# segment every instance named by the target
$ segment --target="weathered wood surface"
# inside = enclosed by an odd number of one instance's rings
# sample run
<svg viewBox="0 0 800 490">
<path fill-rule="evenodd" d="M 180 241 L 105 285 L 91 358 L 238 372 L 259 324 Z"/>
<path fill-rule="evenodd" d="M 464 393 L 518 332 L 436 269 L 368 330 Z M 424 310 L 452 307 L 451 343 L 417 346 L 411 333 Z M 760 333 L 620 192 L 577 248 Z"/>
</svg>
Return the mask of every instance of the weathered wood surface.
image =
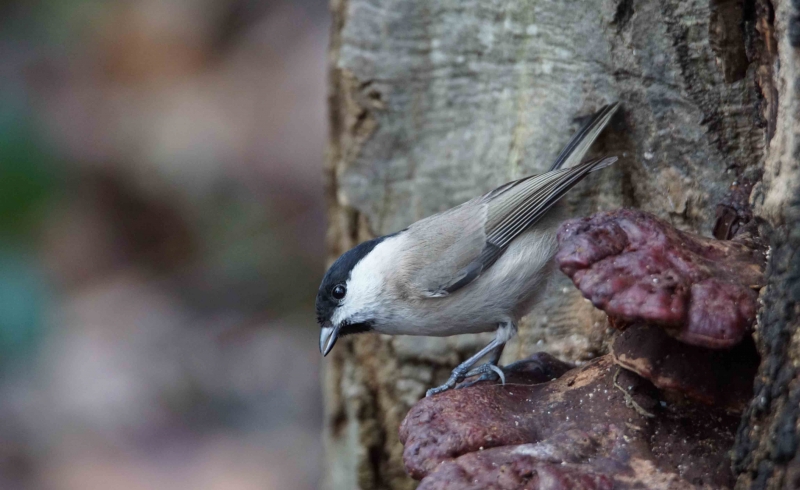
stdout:
<svg viewBox="0 0 800 490">
<path fill-rule="evenodd" d="M 574 216 L 622 206 L 634 206 L 653 213 L 685 229 L 710 234 L 717 203 L 736 179 L 762 170 L 766 144 L 776 131 L 793 131 L 778 123 L 770 4 L 765 0 L 740 2 L 727 0 L 502 0 L 332 0 L 333 24 L 330 52 L 330 139 L 326 168 L 329 190 L 329 247 L 332 258 L 363 239 L 399 230 L 416 220 L 459 203 L 514 178 L 545 170 L 584 116 L 612 100 L 620 100 L 623 108 L 590 153 L 620 155 L 620 162 L 576 187 L 566 199 Z M 327 485 L 331 488 L 414 488 L 414 482 L 403 473 L 397 427 L 410 406 L 431 386 L 443 381 L 453 366 L 487 337 L 435 339 L 368 335 L 342 340 L 325 362 Z M 585 360 L 605 351 L 607 337 L 593 324 L 604 321 L 564 278 L 558 278 L 550 299 L 521 326 L 519 340 L 506 348 L 505 362 L 542 349 L 571 362 Z M 762 190 L 769 197 L 776 179 Z"/>
<path fill-rule="evenodd" d="M 755 394 L 741 422 L 734 452 L 734 468 L 739 474 L 737 489 L 800 489 L 800 370 L 800 158 L 800 102 L 798 88 L 800 77 L 800 15 L 789 1 L 776 2 L 775 23 L 775 37 L 780 69 L 775 74 L 778 99 L 775 135 L 771 140 L 765 157 L 763 183 L 755 189 L 751 197 L 757 214 L 767 220 L 772 229 L 769 234 L 770 256 L 767 271 L 768 282 L 761 295 L 762 305 L 756 339 L 763 359 L 754 386 Z"/>
</svg>

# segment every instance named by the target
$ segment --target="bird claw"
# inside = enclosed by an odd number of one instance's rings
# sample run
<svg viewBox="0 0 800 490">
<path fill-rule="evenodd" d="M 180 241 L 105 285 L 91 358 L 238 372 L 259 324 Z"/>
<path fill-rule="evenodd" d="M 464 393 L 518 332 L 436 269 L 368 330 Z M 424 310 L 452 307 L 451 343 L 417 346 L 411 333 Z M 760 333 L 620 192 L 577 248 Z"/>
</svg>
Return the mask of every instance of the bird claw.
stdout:
<svg viewBox="0 0 800 490">
<path fill-rule="evenodd" d="M 438 387 L 432 388 L 426 391 L 426 393 L 425 397 L 427 398 L 452 388 L 452 386 L 449 386 L 446 382 L 445 384 Z"/>
<path fill-rule="evenodd" d="M 468 372 L 463 376 L 466 378 L 481 375 L 480 380 L 501 380 L 504 385 L 505 383 L 505 374 L 502 368 L 493 363 L 486 363 Z"/>
<path fill-rule="evenodd" d="M 505 384 L 505 375 L 502 369 L 494 364 L 490 363 L 486 363 L 478 367 L 465 373 L 462 371 L 454 371 L 451 375 L 447 382 L 440 386 L 430 389 L 425 393 L 427 397 L 455 388 L 457 384 L 467 378 L 482 375 L 477 379 L 457 387 L 458 389 L 471 386 L 481 381 L 491 380 L 495 380 L 499 379 L 504 386 Z"/>
<path fill-rule="evenodd" d="M 492 364 L 488 364 L 489 369 L 490 369 L 495 373 L 496 373 L 500 380 L 502 385 L 504 386 L 506 382 L 505 375 L 502 369 L 497 366 Z"/>
<path fill-rule="evenodd" d="M 527 364 L 533 364 L 541 370 L 546 369 L 539 361 L 532 359 L 525 359 L 502 367 L 489 363 L 484 364 L 473 370 L 466 373 L 464 378 L 480 375 L 477 379 L 472 380 L 457 387 L 459 389 L 470 387 L 475 385 L 483 381 L 500 381 L 502 385 L 506 385 L 505 373 L 517 370 Z"/>
<path fill-rule="evenodd" d="M 471 386 L 481 381 L 490 380 L 495 380 L 499 379 L 504 386 L 505 384 L 505 375 L 502 369 L 494 364 L 488 362 L 466 373 L 460 370 L 454 370 L 447 382 L 440 386 L 430 389 L 426 393 L 426 398 L 442 392 L 455 388 L 457 384 L 467 378 L 481 375 L 478 379 L 457 387 L 462 388 Z"/>
<path fill-rule="evenodd" d="M 491 363 L 486 363 L 466 373 L 464 377 L 466 378 L 480 375 L 478 378 L 457 387 L 460 389 L 470 387 L 475 385 L 483 381 L 495 381 L 500 380 L 502 385 L 505 385 L 505 373 L 503 372 L 503 368 L 497 366 Z"/>
<path fill-rule="evenodd" d="M 451 376 L 446 383 L 440 386 L 427 390 L 426 394 L 426 398 L 448 390 L 454 388 L 457 383 L 463 379 L 463 374 L 461 377 L 457 377 Z"/>
<path fill-rule="evenodd" d="M 460 382 L 464 380 L 469 375 L 463 367 L 459 366 L 451 374 L 447 382 L 440 386 L 433 388 L 429 389 L 426 393 L 426 398 L 453 388 Z"/>
</svg>

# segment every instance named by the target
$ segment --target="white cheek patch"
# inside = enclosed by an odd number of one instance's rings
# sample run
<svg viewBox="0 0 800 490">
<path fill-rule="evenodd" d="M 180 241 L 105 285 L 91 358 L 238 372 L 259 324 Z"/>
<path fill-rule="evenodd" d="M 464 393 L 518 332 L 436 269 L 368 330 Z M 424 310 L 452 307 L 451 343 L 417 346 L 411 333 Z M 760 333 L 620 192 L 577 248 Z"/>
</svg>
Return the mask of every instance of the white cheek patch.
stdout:
<svg viewBox="0 0 800 490">
<path fill-rule="evenodd" d="M 366 321 L 374 317 L 377 309 L 385 298 L 381 297 L 384 287 L 386 272 L 391 270 L 391 260 L 394 255 L 398 237 L 391 237 L 380 243 L 352 269 L 349 279 L 346 284 L 347 290 L 345 298 L 332 316 L 332 321 L 335 326 L 344 321 L 355 323 Z"/>
<path fill-rule="evenodd" d="M 351 323 L 356 323 L 360 321 L 359 314 L 363 309 L 363 302 L 350 299 L 350 288 L 348 284 L 348 293 L 346 298 L 336 309 L 331 319 L 334 325 L 341 325 L 345 320 Z"/>
</svg>

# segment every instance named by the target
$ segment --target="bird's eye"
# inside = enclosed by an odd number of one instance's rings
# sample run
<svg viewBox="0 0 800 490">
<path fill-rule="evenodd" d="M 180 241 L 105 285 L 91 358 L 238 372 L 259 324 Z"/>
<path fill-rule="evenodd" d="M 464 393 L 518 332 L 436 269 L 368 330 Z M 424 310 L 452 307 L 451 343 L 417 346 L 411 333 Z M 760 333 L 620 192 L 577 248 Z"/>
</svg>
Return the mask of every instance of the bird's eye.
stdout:
<svg viewBox="0 0 800 490">
<path fill-rule="evenodd" d="M 344 285 L 340 284 L 334 287 L 331 294 L 334 299 L 339 300 L 343 299 L 345 297 L 346 293 L 346 288 Z"/>
</svg>

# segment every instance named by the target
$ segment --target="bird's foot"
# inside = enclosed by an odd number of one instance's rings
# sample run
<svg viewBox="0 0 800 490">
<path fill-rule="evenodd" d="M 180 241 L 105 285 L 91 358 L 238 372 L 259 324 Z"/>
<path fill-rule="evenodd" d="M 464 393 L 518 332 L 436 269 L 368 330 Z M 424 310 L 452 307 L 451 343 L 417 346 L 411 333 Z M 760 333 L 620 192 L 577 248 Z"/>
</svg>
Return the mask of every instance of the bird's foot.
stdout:
<svg viewBox="0 0 800 490">
<path fill-rule="evenodd" d="M 429 397 L 453 388 L 460 382 L 464 380 L 468 373 L 468 367 L 462 364 L 453 370 L 448 380 L 442 385 L 428 390 L 425 396 Z"/>
<path fill-rule="evenodd" d="M 455 386 L 458 381 L 452 381 L 452 377 L 444 384 L 434 388 L 429 389 L 426 393 L 425 397 L 430 397 L 437 394 L 451 389 Z"/>
<path fill-rule="evenodd" d="M 464 379 L 480 375 L 478 379 L 460 387 L 471 386 L 479 381 L 500 379 L 503 385 L 505 383 L 505 375 L 502 369 L 493 363 L 488 362 L 476 368 L 469 370 L 456 368 L 452 373 L 449 379 L 441 386 L 430 389 L 426 392 L 426 398 L 453 388 Z"/>
<path fill-rule="evenodd" d="M 471 386 L 478 382 L 486 380 L 500 380 L 502 385 L 505 385 L 505 375 L 503 368 L 491 363 L 486 363 L 472 370 L 465 375 L 465 378 L 468 378 L 480 375 L 480 377 L 470 382 L 467 386 Z"/>
<path fill-rule="evenodd" d="M 459 386 L 458 389 L 470 387 L 475 385 L 483 381 L 500 381 L 503 386 L 506 382 L 505 375 L 521 370 L 524 366 L 532 364 L 544 371 L 545 366 L 536 359 L 526 359 L 501 367 L 488 363 L 482 365 L 465 374 L 464 378 L 480 375 L 477 379 L 472 380 Z"/>
<path fill-rule="evenodd" d="M 511 322 L 498 328 L 498 335 L 492 342 L 455 368 L 446 383 L 438 387 L 430 389 L 426 393 L 426 398 L 453 388 L 467 377 L 473 376 L 483 373 L 487 370 L 499 372 L 500 376 L 503 376 L 502 372 L 496 365 L 502 352 L 505 343 L 516 328 Z M 471 370 L 475 363 L 488 354 L 492 354 L 489 360 L 484 366 Z M 484 367 L 490 365 L 492 367 Z"/>
</svg>

